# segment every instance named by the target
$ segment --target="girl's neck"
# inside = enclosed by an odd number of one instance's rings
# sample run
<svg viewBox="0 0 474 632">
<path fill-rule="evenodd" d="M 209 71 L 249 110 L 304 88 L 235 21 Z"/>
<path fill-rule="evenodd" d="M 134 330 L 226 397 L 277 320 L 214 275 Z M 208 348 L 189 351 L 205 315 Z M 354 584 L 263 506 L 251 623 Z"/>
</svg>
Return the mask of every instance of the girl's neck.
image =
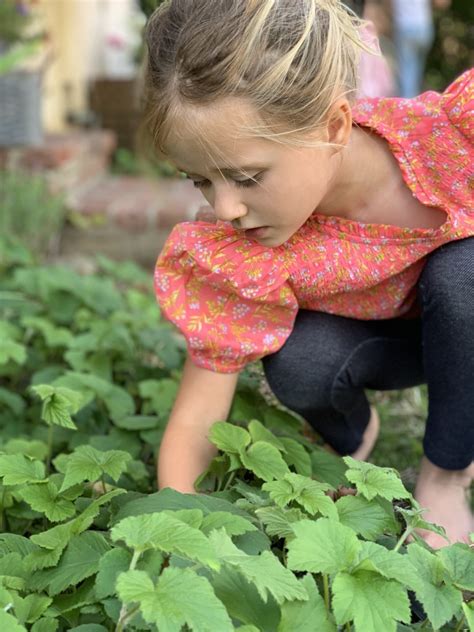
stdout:
<svg viewBox="0 0 474 632">
<path fill-rule="evenodd" d="M 353 127 L 350 140 L 345 149 L 333 158 L 339 162 L 332 185 L 329 192 L 318 207 L 317 212 L 328 216 L 333 215 L 359 221 L 370 221 L 371 212 L 373 208 L 385 204 L 389 201 L 400 186 L 402 176 L 396 160 L 390 150 L 386 141 L 369 130 L 363 128 Z"/>
</svg>

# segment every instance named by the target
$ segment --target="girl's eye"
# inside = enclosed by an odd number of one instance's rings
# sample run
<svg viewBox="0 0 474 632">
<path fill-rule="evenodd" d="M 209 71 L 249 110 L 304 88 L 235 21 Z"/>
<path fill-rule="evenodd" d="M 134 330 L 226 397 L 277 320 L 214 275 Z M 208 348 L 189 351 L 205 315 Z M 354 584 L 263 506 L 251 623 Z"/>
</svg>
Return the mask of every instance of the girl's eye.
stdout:
<svg viewBox="0 0 474 632">
<path fill-rule="evenodd" d="M 234 179 L 233 182 L 237 187 L 241 187 L 245 188 L 250 187 L 261 181 L 262 174 L 256 174 L 252 179 L 248 179 L 240 181 Z M 201 189 L 210 186 L 209 180 L 194 180 L 187 175 L 187 179 L 190 179 L 193 183 L 194 187 Z"/>
</svg>

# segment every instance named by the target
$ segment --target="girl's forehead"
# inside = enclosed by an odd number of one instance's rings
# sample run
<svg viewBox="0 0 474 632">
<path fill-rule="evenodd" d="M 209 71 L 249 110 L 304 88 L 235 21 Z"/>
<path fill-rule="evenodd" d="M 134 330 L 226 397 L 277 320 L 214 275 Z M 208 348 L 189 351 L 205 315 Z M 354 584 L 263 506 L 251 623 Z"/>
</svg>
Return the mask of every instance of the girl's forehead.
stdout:
<svg viewBox="0 0 474 632">
<path fill-rule="evenodd" d="M 268 142 L 261 138 L 252 138 L 249 134 L 248 129 L 260 124 L 257 113 L 250 104 L 236 98 L 229 98 L 218 103 L 199 107 L 188 105 L 182 107 L 174 114 L 172 123 L 164 146 L 164 150 L 171 160 L 182 166 L 188 163 L 205 160 L 206 164 L 210 162 L 231 168 L 243 160 L 254 158 L 263 151 L 268 149 Z"/>
</svg>

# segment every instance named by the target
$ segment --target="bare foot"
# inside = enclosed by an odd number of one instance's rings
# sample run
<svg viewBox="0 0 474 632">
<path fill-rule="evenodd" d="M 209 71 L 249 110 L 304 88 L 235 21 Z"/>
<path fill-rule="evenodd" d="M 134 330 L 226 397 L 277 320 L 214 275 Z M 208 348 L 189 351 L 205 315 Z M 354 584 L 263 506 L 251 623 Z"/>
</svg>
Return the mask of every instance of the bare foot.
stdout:
<svg viewBox="0 0 474 632">
<path fill-rule="evenodd" d="M 469 490 L 474 477 L 474 463 L 464 470 L 449 471 L 438 467 L 431 463 L 427 458 L 423 457 L 414 496 L 422 507 L 427 509 L 423 516 L 428 521 L 443 527 L 451 543 L 458 542 L 469 543 L 469 533 L 474 531 L 474 519 L 469 504 Z M 430 546 L 437 549 L 450 544 L 439 535 L 425 530 L 420 530 L 419 533 Z"/>
<path fill-rule="evenodd" d="M 351 456 L 355 459 L 365 461 L 370 455 L 373 449 L 379 434 L 380 428 L 380 419 L 377 411 L 375 407 L 371 405 L 371 416 L 367 427 L 364 433 L 362 443 Z"/>
</svg>

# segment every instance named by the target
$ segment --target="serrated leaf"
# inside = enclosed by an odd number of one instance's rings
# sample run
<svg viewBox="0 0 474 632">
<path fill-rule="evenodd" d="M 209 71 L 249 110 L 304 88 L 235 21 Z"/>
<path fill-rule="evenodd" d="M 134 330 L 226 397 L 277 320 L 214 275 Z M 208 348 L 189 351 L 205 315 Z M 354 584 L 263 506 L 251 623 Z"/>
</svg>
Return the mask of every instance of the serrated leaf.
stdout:
<svg viewBox="0 0 474 632">
<path fill-rule="evenodd" d="M 248 432 L 250 433 L 253 444 L 258 441 L 264 441 L 272 445 L 282 452 L 285 452 L 285 448 L 282 442 L 269 430 L 259 421 L 253 418 L 248 425 Z"/>
<path fill-rule="evenodd" d="M 346 474 L 347 479 L 356 485 L 358 492 L 364 496 L 368 500 L 372 500 L 375 496 L 379 496 L 388 500 L 410 498 L 411 494 L 407 491 L 399 477 L 399 474 L 392 468 L 383 468 L 366 462 L 353 459 L 352 457 L 347 456 L 342 458 L 348 467 Z"/>
<path fill-rule="evenodd" d="M 244 466 L 255 474 L 260 478 L 266 481 L 270 481 L 274 479 L 282 478 L 289 470 L 288 466 L 277 449 L 272 445 L 262 441 L 258 441 L 252 444 L 248 449 L 241 451 L 239 456 Z"/>
<path fill-rule="evenodd" d="M 467 544 L 457 543 L 447 547 L 442 548 L 437 551 L 437 556 L 440 557 L 449 574 L 452 581 L 457 587 L 463 590 L 474 591 L 474 551 Z"/>
<path fill-rule="evenodd" d="M 3 485 L 15 485 L 41 481 L 45 479 L 45 469 L 44 464 L 36 460 L 29 459 L 23 455 L 0 455 L 0 477 L 3 477 Z"/>
<path fill-rule="evenodd" d="M 306 592 L 291 571 L 284 567 L 273 553 L 265 551 L 258 555 L 248 555 L 236 547 L 228 535 L 221 529 L 212 531 L 208 538 L 211 543 L 219 560 L 223 563 L 234 567 L 249 581 L 255 585 L 262 599 L 266 602 L 270 593 L 280 605 L 285 600 L 301 599 L 305 601 L 308 597 Z"/>
<path fill-rule="evenodd" d="M 96 481 L 106 474 L 116 481 L 124 471 L 126 471 L 128 462 L 132 460 L 131 456 L 128 452 L 117 450 L 112 450 L 104 452 L 97 450 L 91 446 L 85 445 L 77 448 L 67 461 L 66 470 L 64 480 L 60 490 L 61 492 L 76 484 L 86 481 Z"/>
<path fill-rule="evenodd" d="M 284 603 L 281 610 L 282 614 L 280 623 L 277 632 L 309 632 L 310 627 L 318 632 L 336 632 L 337 629 L 333 621 L 329 619 L 325 604 L 323 599 L 319 593 L 315 580 L 310 574 L 306 574 L 300 581 L 301 585 L 304 587 L 308 594 L 308 601 L 302 602 L 288 602 Z"/>
<path fill-rule="evenodd" d="M 360 550 L 361 544 L 352 530 L 333 520 L 322 518 L 316 521 L 304 520 L 291 526 L 296 537 L 287 543 L 288 550 L 287 565 L 292 570 L 331 574 L 350 568 L 355 561 Z"/>
<path fill-rule="evenodd" d="M 22 598 L 17 595 L 13 599 L 15 614 L 20 623 L 32 623 L 39 619 L 52 602 L 51 598 L 44 595 L 30 594 L 23 598 Z"/>
<path fill-rule="evenodd" d="M 292 527 L 293 523 L 298 522 L 306 518 L 306 515 L 300 510 L 296 508 L 283 510 L 279 507 L 262 507 L 255 510 L 255 513 L 265 526 L 266 533 L 271 536 L 276 536 L 280 538 L 291 538 L 294 534 Z"/>
<path fill-rule="evenodd" d="M 393 579 L 415 591 L 420 585 L 418 575 L 408 556 L 399 553 L 388 549 L 374 542 L 361 542 L 361 546 L 357 565 L 353 571 L 363 570 L 377 572 L 387 579 Z"/>
<path fill-rule="evenodd" d="M 251 440 L 250 434 L 244 429 L 232 424 L 225 422 L 216 422 L 211 426 L 208 437 L 209 439 L 218 449 L 227 453 L 240 455 L 238 454 L 250 444 Z"/>
<path fill-rule="evenodd" d="M 223 603 L 231 617 L 246 624 L 254 624 L 259 632 L 275 632 L 280 618 L 280 608 L 271 593 L 265 603 L 252 584 L 234 567 L 224 565 L 219 573 L 213 573 L 209 579 L 216 595 Z M 237 600 L 234 595 L 240 595 Z"/>
<path fill-rule="evenodd" d="M 46 459 L 48 452 L 47 444 L 42 441 L 36 440 L 28 440 L 19 438 L 15 438 L 8 441 L 3 448 L 7 454 L 22 454 L 25 456 L 41 461 Z"/>
<path fill-rule="evenodd" d="M 71 429 L 78 429 L 72 420 L 71 415 L 79 411 L 85 402 L 83 396 L 79 391 L 64 387 L 43 384 L 32 386 L 31 390 L 40 397 L 43 402 L 41 417 L 47 423 Z"/>
<path fill-rule="evenodd" d="M 171 409 L 176 397 L 179 385 L 175 380 L 166 378 L 159 380 L 145 380 L 140 382 L 138 386 L 140 395 L 143 399 L 147 399 L 151 400 L 151 404 L 153 411 L 161 417 L 165 417 Z"/>
<path fill-rule="evenodd" d="M 287 473 L 282 480 L 265 483 L 262 487 L 262 489 L 269 492 L 271 497 L 277 505 L 283 508 L 291 501 L 295 501 L 306 510 L 309 514 L 314 515 L 318 512 L 328 517 L 338 520 L 338 514 L 333 501 L 326 493 L 331 487 L 328 484 L 315 481 L 295 473 Z"/>
<path fill-rule="evenodd" d="M 23 488 L 20 493 L 22 498 L 29 504 L 32 509 L 45 514 L 48 519 L 52 522 L 59 522 L 75 515 L 76 512 L 74 504 L 69 500 L 59 497 L 56 485 L 49 481 L 46 483 L 40 483 Z"/>
<path fill-rule="evenodd" d="M 335 503 L 341 524 L 349 527 L 366 539 L 374 540 L 386 531 L 394 531 L 398 530 L 398 525 L 394 518 L 393 514 L 385 510 L 377 500 L 369 501 L 361 496 L 356 496 L 348 495 L 342 497 Z"/>
<path fill-rule="evenodd" d="M 161 632 L 180 632 L 183 626 L 188 625 L 192 630 L 232 632 L 234 628 L 228 614 L 223 605 L 216 597 L 207 579 L 199 576 L 189 569 L 180 569 L 169 567 L 164 570 L 156 587 L 146 573 L 142 571 L 129 571 L 120 575 L 117 581 L 117 591 L 120 597 L 124 602 L 137 601 L 140 605 L 140 610 L 145 621 L 157 625 Z"/>
<path fill-rule="evenodd" d="M 332 605 L 336 621 L 341 626 L 353 620 L 356 632 L 396 632 L 397 620 L 409 624 L 411 616 L 409 599 L 406 590 L 395 581 L 378 577 L 374 581 L 374 574 L 366 571 L 359 571 L 351 575 L 342 571 L 335 578 L 332 585 L 333 593 Z"/>
<path fill-rule="evenodd" d="M 99 571 L 96 577 L 95 586 L 96 595 L 99 600 L 115 594 L 115 583 L 117 578 L 120 573 L 125 571 L 129 568 L 132 556 L 130 552 L 121 548 L 116 548 L 107 552 L 101 559 L 99 563 Z"/>
<path fill-rule="evenodd" d="M 57 619 L 47 618 L 42 618 L 35 622 L 31 628 L 31 632 L 55 632 L 58 628 L 59 624 Z"/>
<path fill-rule="evenodd" d="M 453 586 L 445 584 L 445 579 L 449 579 L 448 572 L 441 559 L 416 543 L 412 543 L 407 548 L 408 558 L 417 571 L 419 584 L 415 592 L 434 628 L 437 629 L 446 623 L 461 610 L 462 598 L 462 593 Z"/>
<path fill-rule="evenodd" d="M 32 586 L 41 589 L 47 588 L 49 595 L 53 596 L 58 594 L 70 586 L 74 586 L 97 572 L 101 558 L 110 548 L 104 537 L 96 532 L 88 531 L 71 539 L 57 567 L 39 572 L 35 576 Z"/>
<path fill-rule="evenodd" d="M 246 519 L 227 512 L 213 512 L 204 517 L 200 528 L 204 534 L 209 535 L 211 530 L 224 528 L 226 532 L 229 536 L 241 535 L 250 531 L 257 531 L 257 527 L 247 520 Z"/>
<path fill-rule="evenodd" d="M 114 541 L 123 540 L 130 548 L 141 552 L 151 549 L 156 549 L 171 553 L 176 553 L 197 561 L 215 570 L 219 569 L 220 565 L 206 536 L 197 529 L 191 527 L 167 512 L 162 512 L 126 518 L 113 527 L 110 535 Z"/>
<path fill-rule="evenodd" d="M 312 473 L 311 457 L 303 446 L 294 439 L 286 437 L 279 437 L 279 439 L 285 449 L 283 457 L 287 464 L 295 467 L 297 473 L 301 475 L 310 477 Z"/>
</svg>

